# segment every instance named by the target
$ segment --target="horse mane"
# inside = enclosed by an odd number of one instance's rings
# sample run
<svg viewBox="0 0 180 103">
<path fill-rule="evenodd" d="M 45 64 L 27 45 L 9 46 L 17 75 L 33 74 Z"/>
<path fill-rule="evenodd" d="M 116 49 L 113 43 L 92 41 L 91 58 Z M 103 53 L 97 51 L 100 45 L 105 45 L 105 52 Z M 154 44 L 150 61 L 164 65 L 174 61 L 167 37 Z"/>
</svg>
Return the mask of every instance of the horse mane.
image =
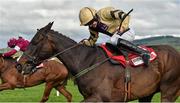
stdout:
<svg viewBox="0 0 180 103">
<path fill-rule="evenodd" d="M 55 31 L 51 29 L 49 32 L 49 34 L 54 34 L 51 36 L 55 36 L 56 38 L 69 40 L 70 41 L 73 43 L 77 43 L 77 42 L 70 38 L 61 33 L 60 33 L 57 31 Z"/>
</svg>

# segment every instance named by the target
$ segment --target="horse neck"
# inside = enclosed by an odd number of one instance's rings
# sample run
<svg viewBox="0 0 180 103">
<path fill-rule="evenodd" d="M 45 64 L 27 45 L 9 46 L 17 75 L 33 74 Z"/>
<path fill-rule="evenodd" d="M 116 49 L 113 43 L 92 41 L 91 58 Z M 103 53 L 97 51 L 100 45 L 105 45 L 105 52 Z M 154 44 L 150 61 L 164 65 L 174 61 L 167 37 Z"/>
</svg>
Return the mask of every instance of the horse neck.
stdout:
<svg viewBox="0 0 180 103">
<path fill-rule="evenodd" d="M 0 73 L 1 75 L 10 69 L 12 68 L 10 67 L 14 65 L 14 62 L 15 60 L 5 58 L 5 60 L 3 57 L 3 61 L 1 66 L 0 67 Z"/>
<path fill-rule="evenodd" d="M 97 49 L 90 48 L 80 45 L 82 46 L 75 47 L 74 49 L 70 50 L 63 54 L 58 56 L 58 57 L 69 70 L 73 76 L 74 75 L 75 75 L 84 69 L 85 69 L 89 67 L 96 62 L 97 59 L 96 59 L 98 56 Z"/>
<path fill-rule="evenodd" d="M 91 65 L 95 62 L 96 62 L 96 58 L 100 56 L 98 52 L 100 50 L 96 47 L 92 48 L 93 47 L 88 47 L 84 45 L 80 45 L 76 46 L 74 45 L 77 45 L 77 43 L 72 40 L 68 38 L 62 37 L 64 38 L 60 40 L 57 38 L 54 39 L 54 43 L 56 48 L 57 48 L 56 53 L 60 52 L 67 49 L 68 48 L 74 46 L 75 47 L 71 49 L 66 51 L 60 55 L 57 56 L 69 70 L 72 74 L 73 75 L 77 74 L 82 69 L 88 68 Z"/>
</svg>

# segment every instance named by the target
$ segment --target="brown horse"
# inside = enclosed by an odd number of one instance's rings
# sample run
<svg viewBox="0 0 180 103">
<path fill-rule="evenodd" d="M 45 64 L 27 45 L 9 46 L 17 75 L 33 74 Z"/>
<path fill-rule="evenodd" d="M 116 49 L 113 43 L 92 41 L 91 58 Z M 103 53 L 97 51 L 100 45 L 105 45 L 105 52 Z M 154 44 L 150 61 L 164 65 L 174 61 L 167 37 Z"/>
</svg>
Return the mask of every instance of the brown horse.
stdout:
<svg viewBox="0 0 180 103">
<path fill-rule="evenodd" d="M 40 84 L 45 83 L 45 88 L 43 96 L 41 100 L 41 102 L 45 102 L 48 100 L 51 90 L 54 88 L 64 95 L 69 103 L 70 101 L 71 103 L 72 97 L 71 93 L 68 92 L 63 85 L 63 81 L 67 78 L 68 72 L 64 65 L 56 61 L 52 60 L 50 60 L 46 62 L 44 62 L 44 67 L 43 67 L 39 69 L 35 72 L 33 74 L 29 75 L 25 78 L 24 79 L 23 75 L 18 72 L 15 67 L 15 63 L 14 59 L 8 58 L 10 59 L 6 58 L 0 57 L 0 77 L 2 80 L 2 84 L 0 84 L 0 91 L 9 89 L 20 88 L 30 87 L 35 86 Z"/>
<path fill-rule="evenodd" d="M 76 81 L 80 92 L 84 97 L 85 102 L 89 101 L 93 102 L 94 101 L 108 101 L 112 102 L 123 101 L 126 96 L 125 84 L 124 79 L 125 70 L 123 66 L 119 65 L 114 65 L 108 61 L 103 61 L 107 59 L 105 52 L 100 48 L 96 46 L 92 47 L 88 47 L 82 44 L 78 44 L 73 40 L 55 31 L 51 30 L 52 24 L 54 23 L 50 23 L 44 27 L 37 31 L 37 32 L 31 41 L 27 49 L 21 58 L 19 62 L 22 66 L 25 73 L 28 73 L 34 67 L 44 60 L 54 55 L 58 57 L 63 63 L 67 68 L 69 72 L 76 77 Z M 180 56 L 178 52 L 173 48 L 169 46 L 165 45 L 158 45 L 156 46 L 152 46 L 158 55 L 158 58 L 147 67 L 142 66 L 134 68 L 129 66 L 131 73 L 131 93 L 129 97 L 126 101 L 130 101 L 132 100 L 139 99 L 139 101 L 143 101 L 150 102 L 152 98 L 155 93 L 160 92 L 161 94 L 161 102 L 174 102 L 177 98 L 179 96 L 178 91 L 180 91 Z"/>
</svg>

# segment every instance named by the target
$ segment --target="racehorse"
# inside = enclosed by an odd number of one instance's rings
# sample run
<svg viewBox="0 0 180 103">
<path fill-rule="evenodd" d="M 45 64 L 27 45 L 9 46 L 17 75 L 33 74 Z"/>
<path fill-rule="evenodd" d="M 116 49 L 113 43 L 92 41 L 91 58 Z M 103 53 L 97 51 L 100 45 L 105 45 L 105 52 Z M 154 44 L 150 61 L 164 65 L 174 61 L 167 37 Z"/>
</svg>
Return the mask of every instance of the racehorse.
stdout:
<svg viewBox="0 0 180 103">
<path fill-rule="evenodd" d="M 35 72 L 25 78 L 24 78 L 22 74 L 17 71 L 15 67 L 15 60 L 11 58 L 6 58 L 0 57 L 0 77 L 2 81 L 2 84 L 0 84 L 0 91 L 5 90 L 18 88 L 22 88 L 35 86 L 40 84 L 45 83 L 45 88 L 43 96 L 41 100 L 41 102 L 45 102 L 48 100 L 51 90 L 54 88 L 64 95 L 69 103 L 70 101 L 71 103 L 72 97 L 71 93 L 67 91 L 63 85 L 63 81 L 66 80 L 68 73 L 68 72 L 64 65 L 58 62 L 53 60 L 49 60 L 49 61 L 43 63 L 44 65 L 44 67 L 40 68 Z"/>
<path fill-rule="evenodd" d="M 127 91 L 125 89 L 124 80 L 125 68 L 121 65 L 113 65 L 110 61 L 104 61 L 108 58 L 103 50 L 97 46 L 91 47 L 86 46 L 82 44 L 78 43 L 71 39 L 58 32 L 51 29 L 53 22 L 52 22 L 37 31 L 37 32 L 31 41 L 27 49 L 23 55 L 20 59 L 19 62 L 22 67 L 24 72 L 27 73 L 32 70 L 35 66 L 39 64 L 43 61 L 53 56 L 57 56 L 63 63 L 67 67 L 68 71 L 72 73 L 73 76 L 77 77 L 75 79 L 77 83 L 79 91 L 83 95 L 84 99 L 83 101 L 88 102 L 95 102 L 95 101 L 99 102 L 103 101 L 108 102 L 115 102 L 124 101 L 125 95 Z M 155 61 L 150 63 L 149 67 L 142 66 L 134 68 L 130 66 L 128 67 L 131 72 L 131 91 L 130 98 L 127 98 L 126 101 L 130 101 L 132 100 L 139 99 L 139 101 L 143 101 L 150 102 L 152 98 L 155 93 L 160 92 L 161 94 L 161 102 L 174 102 L 178 98 L 180 89 L 180 56 L 177 50 L 167 45 L 155 45 L 150 47 L 154 49 L 158 56 Z M 97 66 L 100 62 L 103 64 Z M 76 76 L 80 74 L 83 75 Z"/>
</svg>

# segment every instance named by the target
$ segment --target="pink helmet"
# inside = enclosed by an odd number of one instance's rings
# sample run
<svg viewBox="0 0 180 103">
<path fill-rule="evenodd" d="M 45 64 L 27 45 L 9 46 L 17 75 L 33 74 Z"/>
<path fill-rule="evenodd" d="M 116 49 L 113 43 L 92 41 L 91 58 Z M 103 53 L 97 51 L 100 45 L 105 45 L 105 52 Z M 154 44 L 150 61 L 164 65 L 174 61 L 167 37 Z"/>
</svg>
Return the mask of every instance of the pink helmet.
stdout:
<svg viewBox="0 0 180 103">
<path fill-rule="evenodd" d="M 8 41 L 8 45 L 11 49 L 12 48 L 16 45 L 17 41 L 15 38 L 12 38 Z"/>
</svg>

